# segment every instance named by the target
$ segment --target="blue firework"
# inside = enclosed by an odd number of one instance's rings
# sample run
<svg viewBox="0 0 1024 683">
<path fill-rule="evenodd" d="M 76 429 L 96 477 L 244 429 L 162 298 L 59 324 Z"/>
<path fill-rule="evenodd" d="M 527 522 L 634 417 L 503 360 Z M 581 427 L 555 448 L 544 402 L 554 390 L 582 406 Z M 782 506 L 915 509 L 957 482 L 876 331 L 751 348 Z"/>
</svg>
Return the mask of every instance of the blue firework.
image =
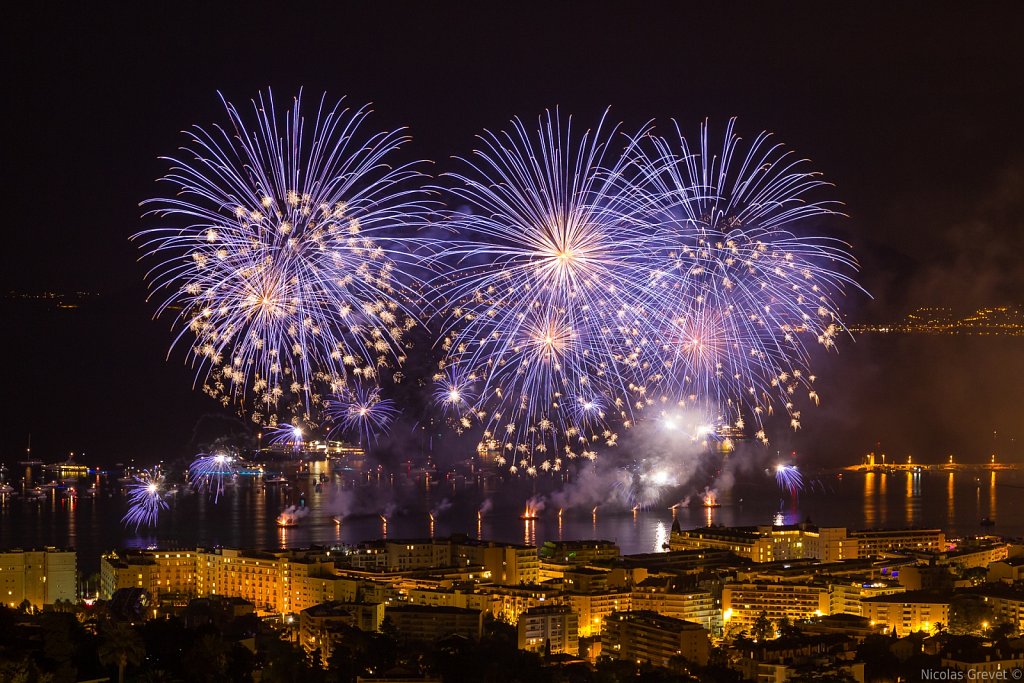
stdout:
<svg viewBox="0 0 1024 683">
<path fill-rule="evenodd" d="M 212 453 L 198 455 L 189 466 L 189 480 L 192 486 L 198 491 L 206 491 L 213 495 L 215 503 L 224 490 L 225 485 L 236 473 L 237 469 L 234 455 L 224 450 L 219 450 Z"/>
<path fill-rule="evenodd" d="M 366 446 L 389 428 L 398 413 L 394 401 L 382 397 L 380 388 L 357 383 L 329 401 L 328 412 L 337 429 L 356 438 L 361 445 Z"/>
<path fill-rule="evenodd" d="M 599 402 L 621 420 L 630 420 L 631 393 L 640 388 L 635 329 L 644 325 L 634 284 L 644 280 L 631 275 L 646 272 L 644 232 L 632 219 L 636 211 L 628 183 L 621 182 L 626 163 L 625 149 L 635 142 L 627 136 L 619 148 L 618 128 L 601 121 L 595 130 L 576 134 L 570 121 L 550 112 L 540 118 L 535 133 L 517 118 L 506 132 L 482 134 L 480 149 L 463 162 L 463 170 L 449 175 L 451 186 L 443 189 L 468 209 L 451 214 L 447 225 L 456 233 L 438 256 L 449 270 L 435 282 L 449 308 L 443 327 L 444 365 L 473 382 L 473 413 L 486 424 L 480 448 L 503 453 L 498 460 L 529 474 L 562 467 L 564 458 L 593 457 L 595 444 L 615 445 L 618 435 L 589 412 L 583 420 L 577 407 L 579 400 Z"/>
<path fill-rule="evenodd" d="M 127 486 L 128 510 L 122 518 L 122 523 L 129 527 L 134 527 L 137 532 L 142 526 L 151 527 L 156 526 L 160 512 L 169 508 L 163 497 L 164 478 L 157 472 L 144 472 L 138 476 Z"/>
<path fill-rule="evenodd" d="M 226 405 L 236 404 L 260 425 L 297 417 L 313 421 L 329 389 L 355 379 L 372 379 L 404 358 L 403 337 L 418 317 L 410 296 L 421 291 L 416 273 L 425 242 L 414 234 L 426 210 L 422 192 L 414 185 L 419 175 L 415 165 L 395 163 L 396 150 L 409 139 L 400 131 L 366 131 L 367 107 L 350 109 L 322 98 L 304 114 L 300 95 L 287 110 L 279 111 L 269 90 L 246 113 L 225 100 L 227 125 L 189 129 L 187 143 L 176 157 L 166 157 L 170 170 L 161 180 L 171 193 L 145 202 L 145 216 L 159 225 L 136 234 L 145 256 L 156 261 L 147 278 L 159 302 L 158 315 L 175 310 L 176 344 L 188 344 L 203 389 Z"/>
<path fill-rule="evenodd" d="M 775 477 L 778 485 L 782 490 L 787 490 L 794 495 L 804 487 L 804 482 L 802 474 L 795 465 L 779 463 L 775 467 Z"/>
<path fill-rule="evenodd" d="M 701 129 L 698 145 L 692 147 L 677 125 L 673 138 L 651 137 L 648 149 L 637 154 L 638 184 L 649 195 L 652 259 L 658 265 L 652 271 L 646 297 L 661 326 L 643 356 L 660 377 L 657 388 L 661 402 L 723 410 L 743 429 L 745 419 L 752 417 L 760 440 L 768 441 L 761 420 L 776 407 L 784 408 L 794 429 L 800 427 L 799 395 L 816 404 L 818 400 L 809 361 L 809 346 L 814 343 L 833 350 L 837 338 L 844 330 L 838 299 L 856 284 L 852 278 L 858 267 L 845 243 L 820 235 L 820 220 L 837 212 L 836 202 L 818 198 L 829 185 L 803 161 L 762 132 L 747 146 L 734 132 L 734 121 L 729 121 L 721 148 L 716 147 L 705 124 Z"/>
</svg>

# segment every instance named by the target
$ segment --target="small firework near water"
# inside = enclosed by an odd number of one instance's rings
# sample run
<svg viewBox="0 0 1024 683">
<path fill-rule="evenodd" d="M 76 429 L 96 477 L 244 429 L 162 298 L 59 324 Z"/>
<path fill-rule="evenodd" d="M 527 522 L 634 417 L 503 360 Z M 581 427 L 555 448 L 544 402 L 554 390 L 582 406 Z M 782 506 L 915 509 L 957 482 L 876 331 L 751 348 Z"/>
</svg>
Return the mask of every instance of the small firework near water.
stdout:
<svg viewBox="0 0 1024 683">
<path fill-rule="evenodd" d="M 719 502 L 717 494 L 714 490 L 706 489 L 703 495 L 702 502 L 702 506 L 705 508 L 717 508 L 722 506 Z"/>
<path fill-rule="evenodd" d="M 798 492 L 803 489 L 804 485 L 803 477 L 796 465 L 780 463 L 775 466 L 774 470 L 776 482 L 781 489 L 786 490 L 795 495 Z"/>
<path fill-rule="evenodd" d="M 382 398 L 380 388 L 373 386 L 366 386 L 358 382 L 352 387 L 347 389 L 328 403 L 327 413 L 335 425 L 335 429 L 356 437 L 360 445 L 365 446 L 376 440 L 379 434 L 386 431 L 398 413 L 394 401 Z"/>
<path fill-rule="evenodd" d="M 302 426 L 295 424 L 280 424 L 268 430 L 266 436 L 268 443 L 281 450 L 289 450 L 296 453 L 301 451 L 305 444 L 305 431 Z"/>
<path fill-rule="evenodd" d="M 308 507 L 292 505 L 284 509 L 276 518 L 276 522 L 279 527 L 288 527 L 297 526 L 301 520 L 308 516 L 309 512 Z"/>
<path fill-rule="evenodd" d="M 335 392 L 352 378 L 371 380 L 404 360 L 404 335 L 416 322 L 418 313 L 411 304 L 419 247 L 425 243 L 412 235 L 425 210 L 422 192 L 406 185 L 419 175 L 416 166 L 394 161 L 395 153 L 409 138 L 400 131 L 366 132 L 367 108 L 350 109 L 322 98 L 304 112 L 300 96 L 287 111 L 279 111 L 270 91 L 258 97 L 247 114 L 225 100 L 227 126 L 192 127 L 179 156 L 166 158 L 171 170 L 162 179 L 170 194 L 144 202 L 145 217 L 160 224 L 137 234 L 144 256 L 157 262 L 147 275 L 152 290 L 161 300 L 157 314 L 175 310 L 176 343 L 189 344 L 202 388 L 227 406 L 235 404 L 257 424 L 268 425 L 296 416 L 315 420 L 325 392 Z"/>
<path fill-rule="evenodd" d="M 218 451 L 213 453 L 198 455 L 189 466 L 189 481 L 195 490 L 210 493 L 215 503 L 224 491 L 225 483 L 231 479 L 236 473 L 235 456 L 225 451 Z"/>
<path fill-rule="evenodd" d="M 134 527 L 136 531 L 143 527 L 156 527 L 160 512 L 169 508 L 163 497 L 163 489 L 164 479 L 160 474 L 144 472 L 138 476 L 127 486 L 128 510 L 121 520 L 126 527 Z"/>
</svg>

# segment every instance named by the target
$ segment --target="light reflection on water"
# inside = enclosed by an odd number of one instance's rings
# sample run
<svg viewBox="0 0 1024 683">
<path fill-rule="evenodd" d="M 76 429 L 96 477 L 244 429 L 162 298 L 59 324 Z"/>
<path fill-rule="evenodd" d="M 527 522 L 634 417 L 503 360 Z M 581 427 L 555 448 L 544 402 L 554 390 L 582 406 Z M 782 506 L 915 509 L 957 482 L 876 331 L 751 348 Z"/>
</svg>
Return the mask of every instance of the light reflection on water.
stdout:
<svg viewBox="0 0 1024 683">
<path fill-rule="evenodd" d="M 815 524 L 853 528 L 919 526 L 936 526 L 958 533 L 993 533 L 1024 536 L 1024 496 L 1013 494 L 1013 488 L 1024 488 L 1024 472 L 928 473 L 878 473 L 831 475 L 817 478 L 797 497 L 779 491 L 771 481 L 739 481 L 720 507 L 706 508 L 700 505 L 670 509 L 667 505 L 634 511 L 603 506 L 560 510 L 550 506 L 534 520 L 521 520 L 524 501 L 538 493 L 530 483 L 514 482 L 495 492 L 469 482 L 396 487 L 386 479 L 360 488 L 362 514 L 345 517 L 339 526 L 332 519 L 353 495 L 351 488 L 328 482 L 318 491 L 311 480 L 297 482 L 288 487 L 265 486 L 250 478 L 229 489 L 219 502 L 183 491 L 171 498 L 171 507 L 155 530 L 136 534 L 122 528 L 123 499 L 113 486 L 102 487 L 96 498 L 81 495 L 72 500 L 50 491 L 44 500 L 29 502 L 0 495 L 0 547 L 77 546 L 83 568 L 95 571 L 99 553 L 118 547 L 170 546 L 287 547 L 358 542 L 378 538 L 430 538 L 459 533 L 506 542 L 537 544 L 556 539 L 602 538 L 617 542 L 625 554 L 662 550 L 674 518 L 684 529 L 714 524 L 728 526 L 771 524 L 777 514 L 785 524 L 810 520 Z M 281 509 L 302 499 L 311 511 L 297 527 L 281 528 L 274 522 Z M 983 517 L 994 519 L 997 525 L 990 529 L 978 526 Z M 492 508 L 478 515 L 483 500 L 490 499 Z M 433 525 L 427 512 L 435 510 Z"/>
</svg>

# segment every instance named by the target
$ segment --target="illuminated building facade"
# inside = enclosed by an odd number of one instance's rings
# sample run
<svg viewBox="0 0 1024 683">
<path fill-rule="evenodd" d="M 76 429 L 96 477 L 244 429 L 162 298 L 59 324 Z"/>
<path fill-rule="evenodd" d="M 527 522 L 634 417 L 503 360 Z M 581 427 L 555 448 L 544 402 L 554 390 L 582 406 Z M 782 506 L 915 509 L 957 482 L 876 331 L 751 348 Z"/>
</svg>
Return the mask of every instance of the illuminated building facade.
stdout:
<svg viewBox="0 0 1024 683">
<path fill-rule="evenodd" d="M 883 595 L 891 595 L 905 592 L 905 587 L 894 581 L 874 580 L 867 579 L 863 580 L 836 581 L 830 585 L 830 614 L 846 614 L 863 616 L 863 609 L 862 600 Z"/>
<path fill-rule="evenodd" d="M 880 626 L 889 633 L 895 632 L 902 635 L 918 631 L 931 632 L 937 624 L 949 625 L 950 599 L 930 592 L 914 591 L 900 594 L 881 596 L 862 600 L 863 616 L 867 617 L 873 625 Z"/>
<path fill-rule="evenodd" d="M 825 585 L 812 585 L 792 583 L 769 583 L 755 582 L 726 584 L 723 588 L 722 595 L 723 620 L 727 629 L 734 628 L 749 629 L 763 612 L 773 624 L 783 618 L 794 620 L 804 619 L 829 613 L 830 607 L 829 587 Z"/>
<path fill-rule="evenodd" d="M 567 600 L 578 617 L 580 637 L 591 637 L 602 634 L 605 621 L 613 612 L 630 610 L 632 605 L 630 592 L 623 590 L 609 590 L 601 592 L 567 595 Z"/>
<path fill-rule="evenodd" d="M 801 559 L 813 559 L 828 562 L 883 556 L 904 551 L 919 551 L 938 552 L 945 549 L 945 534 L 939 529 L 876 529 L 849 532 L 843 527 L 817 527 L 807 524 L 792 525 L 724 528 L 712 527 L 671 531 L 669 543 L 671 550 L 717 549 L 729 551 L 755 562 L 770 562 Z"/>
<path fill-rule="evenodd" d="M 716 601 L 710 591 L 675 591 L 672 586 L 672 579 L 656 577 L 651 577 L 632 587 L 631 604 L 633 610 L 655 612 L 662 615 L 699 624 L 713 634 L 720 634 L 722 629 L 721 611 L 716 605 Z"/>
<path fill-rule="evenodd" d="M 568 606 L 551 606 L 534 607 L 521 614 L 517 623 L 518 649 L 540 653 L 577 655 L 579 650 L 578 641 L 578 615 Z"/>
<path fill-rule="evenodd" d="M 145 589 L 155 596 L 165 593 L 180 593 L 201 597 L 219 595 L 242 598 L 253 603 L 261 613 L 292 613 L 332 600 L 352 598 L 350 583 L 337 575 L 329 552 L 317 551 L 302 552 L 284 551 L 275 553 L 226 549 L 184 551 L 144 551 L 127 554 L 109 554 L 101 557 L 101 597 L 107 599 L 119 588 L 133 587 Z"/>
<path fill-rule="evenodd" d="M 707 665 L 710 654 L 710 643 L 707 630 L 697 624 L 645 611 L 617 612 L 608 617 L 602 641 L 602 653 L 623 660 L 639 663 L 648 663 L 666 668 L 674 658 L 680 657 L 701 666 Z"/>
<path fill-rule="evenodd" d="M 48 547 L 41 550 L 11 550 L 0 552 L 0 602 L 10 607 L 16 607 L 26 600 L 35 608 L 42 609 L 44 605 L 52 605 L 58 600 L 77 601 L 77 557 L 75 552 Z"/>
<path fill-rule="evenodd" d="M 922 551 L 939 552 L 946 549 L 946 541 L 944 532 L 938 529 L 870 529 L 850 532 L 850 537 L 858 540 L 860 557 L 881 557 L 885 555 L 902 551 Z"/>
</svg>

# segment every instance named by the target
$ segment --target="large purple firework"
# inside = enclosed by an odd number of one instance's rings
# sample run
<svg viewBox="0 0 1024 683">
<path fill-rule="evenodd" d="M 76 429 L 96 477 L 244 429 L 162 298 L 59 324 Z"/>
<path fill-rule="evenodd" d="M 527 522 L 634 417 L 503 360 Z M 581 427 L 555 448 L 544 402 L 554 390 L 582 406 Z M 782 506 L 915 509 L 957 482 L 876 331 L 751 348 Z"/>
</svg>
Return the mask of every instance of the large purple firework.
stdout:
<svg viewBox="0 0 1024 683">
<path fill-rule="evenodd" d="M 836 203 L 816 198 L 827 184 L 801 160 L 762 132 L 745 146 L 729 122 L 721 149 L 716 148 L 706 125 L 701 128 L 698 147 L 691 146 L 678 128 L 675 138 L 650 137 L 652 151 L 638 155 L 639 188 L 650 197 L 652 260 L 657 265 L 647 286 L 647 299 L 660 324 L 655 343 L 647 345 L 645 358 L 661 377 L 657 391 L 662 402 L 726 412 L 740 429 L 752 417 L 758 440 L 767 441 L 762 418 L 777 406 L 784 408 L 794 429 L 800 426 L 799 394 L 816 404 L 818 397 L 809 363 L 809 345 L 816 343 L 830 350 L 844 328 L 837 300 L 846 289 L 857 286 L 851 277 L 858 267 L 845 243 L 819 235 L 816 220 L 835 212 Z"/>
<path fill-rule="evenodd" d="M 157 473 L 144 472 L 138 476 L 127 486 L 128 510 L 121 520 L 128 528 L 133 526 L 137 532 L 142 526 L 151 527 L 156 526 L 160 512 L 169 508 L 163 497 L 163 477 Z"/>
<path fill-rule="evenodd" d="M 508 131 L 483 134 L 472 159 L 463 159 L 464 171 L 449 174 L 453 186 L 445 189 L 468 210 L 453 213 L 448 224 L 456 233 L 440 256 L 450 270 L 436 281 L 449 310 L 442 330 L 445 355 L 439 379 L 455 376 L 472 384 L 473 408 L 458 415 L 457 428 L 465 429 L 470 414 L 485 423 L 480 449 L 499 452 L 498 461 L 529 474 L 562 468 L 564 458 L 593 457 L 596 444 L 615 445 L 617 436 L 602 419 L 606 410 L 628 421 L 630 396 L 636 385 L 628 377 L 638 355 L 633 334 L 639 315 L 629 274 L 645 271 L 643 234 L 631 219 L 635 209 L 619 180 L 627 157 L 613 146 L 619 141 L 618 128 L 601 121 L 595 130 L 576 133 L 570 121 L 550 112 L 540 118 L 536 132 L 516 118 Z M 452 396 L 442 388 L 441 405 Z M 603 408 L 581 412 L 581 405 Z"/>
<path fill-rule="evenodd" d="M 420 190 L 406 186 L 420 175 L 413 165 L 394 164 L 395 151 L 408 139 L 401 131 L 366 133 L 367 107 L 351 110 L 321 98 L 306 120 L 299 97 L 287 111 L 279 112 L 269 91 L 260 95 L 247 115 L 224 99 L 228 125 L 189 129 L 187 143 L 176 157 L 166 158 L 171 170 L 161 179 L 173 193 L 144 202 L 147 217 L 157 218 L 160 226 L 137 233 L 144 254 L 157 262 L 147 278 L 161 300 L 157 314 L 175 309 L 176 341 L 189 344 L 203 389 L 226 405 L 236 404 L 258 424 L 271 424 L 293 416 L 314 421 L 325 396 L 352 380 L 374 381 L 380 371 L 404 360 L 403 336 L 418 316 L 410 302 L 419 289 L 415 277 L 408 273 L 419 265 L 418 248 L 425 244 L 413 232 L 426 210 Z"/>
</svg>

